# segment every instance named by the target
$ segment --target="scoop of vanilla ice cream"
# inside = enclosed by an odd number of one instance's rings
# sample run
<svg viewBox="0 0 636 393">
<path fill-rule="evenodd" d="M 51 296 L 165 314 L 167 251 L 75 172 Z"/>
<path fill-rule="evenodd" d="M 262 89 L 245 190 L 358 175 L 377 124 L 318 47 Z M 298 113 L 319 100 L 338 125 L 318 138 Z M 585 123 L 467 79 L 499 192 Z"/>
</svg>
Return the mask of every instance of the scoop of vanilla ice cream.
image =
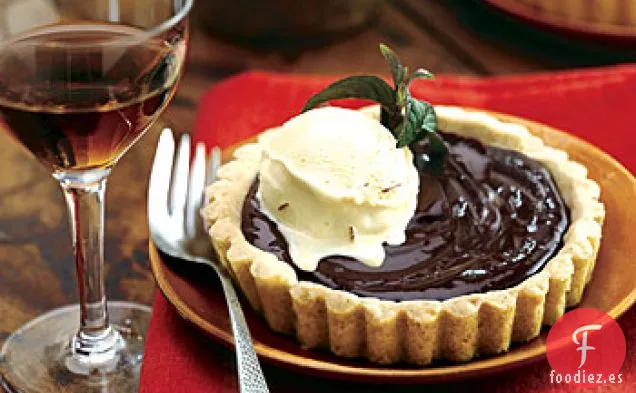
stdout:
<svg viewBox="0 0 636 393">
<path fill-rule="evenodd" d="M 308 271 L 315 270 L 321 258 L 332 255 L 340 255 L 352 257 L 370 266 L 380 266 L 385 258 L 383 243 L 396 245 L 405 242 L 405 229 L 416 208 L 419 179 L 409 148 L 397 149 L 394 136 L 377 121 L 357 111 L 333 107 L 322 107 L 304 113 L 288 121 L 281 127 L 263 134 L 259 140 L 263 150 L 263 158 L 259 173 L 259 188 L 257 194 L 263 213 L 274 221 L 289 245 L 290 256 L 299 268 Z"/>
</svg>

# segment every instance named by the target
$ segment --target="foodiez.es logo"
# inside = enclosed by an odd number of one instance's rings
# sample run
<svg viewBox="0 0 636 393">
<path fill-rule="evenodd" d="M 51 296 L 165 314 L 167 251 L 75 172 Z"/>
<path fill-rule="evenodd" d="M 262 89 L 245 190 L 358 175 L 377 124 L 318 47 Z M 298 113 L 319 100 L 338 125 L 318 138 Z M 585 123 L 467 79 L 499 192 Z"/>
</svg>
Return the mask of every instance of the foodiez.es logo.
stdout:
<svg viewBox="0 0 636 393">
<path fill-rule="evenodd" d="M 587 351 L 597 349 L 587 345 L 588 330 L 600 330 L 603 326 L 599 324 L 594 324 L 592 325 L 586 325 L 576 329 L 572 335 L 572 341 L 576 344 L 581 344 L 577 349 L 577 351 L 581 351 L 581 362 L 578 368 L 580 368 L 585 364 L 587 356 Z M 579 343 L 577 336 L 582 331 L 582 341 L 583 342 Z"/>
<path fill-rule="evenodd" d="M 548 361 L 552 369 L 550 376 L 550 383 L 566 383 L 581 386 L 593 386 L 622 383 L 623 375 L 619 373 L 620 369 L 624 362 L 626 354 L 626 344 L 623 332 L 615 320 L 600 310 L 588 308 L 581 308 L 569 312 L 562 316 L 553 326 L 549 332 L 546 345 Z"/>
</svg>

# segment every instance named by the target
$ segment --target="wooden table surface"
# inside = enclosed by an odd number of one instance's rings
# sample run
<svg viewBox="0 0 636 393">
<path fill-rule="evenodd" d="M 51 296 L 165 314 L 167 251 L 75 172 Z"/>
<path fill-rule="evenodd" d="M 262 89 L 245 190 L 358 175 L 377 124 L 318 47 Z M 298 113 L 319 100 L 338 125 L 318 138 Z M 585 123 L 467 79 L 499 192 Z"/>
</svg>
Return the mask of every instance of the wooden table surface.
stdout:
<svg viewBox="0 0 636 393">
<path fill-rule="evenodd" d="M 479 75 L 496 75 L 531 72 L 633 61 L 633 55 L 595 45 L 583 44 L 519 24 L 505 17 L 476 0 L 394 0 L 384 6 L 377 21 L 366 30 L 325 45 L 304 49 L 281 44 L 276 50 L 263 48 L 256 49 L 221 41 L 205 34 L 199 26 L 193 25 L 188 65 L 177 95 L 162 119 L 180 132 L 191 129 L 198 101 L 202 94 L 220 78 L 251 68 L 303 73 L 350 73 L 355 72 L 386 73 L 385 63 L 377 51 L 377 42 L 386 42 L 396 50 L 407 64 L 426 67 L 436 73 L 455 73 Z M 45 169 L 5 135 L 0 135 L 0 343 L 15 329 L 41 312 L 76 301 L 74 266 L 65 206 L 58 186 Z M 145 200 L 151 160 L 158 133 L 157 125 L 120 161 L 109 180 L 106 235 L 107 283 L 109 299 L 124 299 L 151 304 L 155 288 L 148 264 L 146 210 Z"/>
</svg>

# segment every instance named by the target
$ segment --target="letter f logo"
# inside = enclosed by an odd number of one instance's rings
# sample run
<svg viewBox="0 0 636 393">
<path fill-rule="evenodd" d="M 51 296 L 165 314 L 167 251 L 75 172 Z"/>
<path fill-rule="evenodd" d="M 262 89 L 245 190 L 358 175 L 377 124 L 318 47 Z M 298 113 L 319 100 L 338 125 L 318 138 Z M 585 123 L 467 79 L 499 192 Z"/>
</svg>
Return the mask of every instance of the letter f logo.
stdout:
<svg viewBox="0 0 636 393">
<path fill-rule="evenodd" d="M 600 330 L 603 326 L 599 324 L 593 324 L 589 325 L 582 326 L 575 330 L 572 335 L 572 339 L 575 344 L 580 345 L 576 350 L 581 352 L 581 362 L 578 368 L 581 368 L 585 364 L 587 351 L 597 349 L 594 347 L 587 345 L 587 338 L 589 330 Z M 577 335 L 582 332 L 582 339 L 580 343 L 578 340 Z"/>
</svg>

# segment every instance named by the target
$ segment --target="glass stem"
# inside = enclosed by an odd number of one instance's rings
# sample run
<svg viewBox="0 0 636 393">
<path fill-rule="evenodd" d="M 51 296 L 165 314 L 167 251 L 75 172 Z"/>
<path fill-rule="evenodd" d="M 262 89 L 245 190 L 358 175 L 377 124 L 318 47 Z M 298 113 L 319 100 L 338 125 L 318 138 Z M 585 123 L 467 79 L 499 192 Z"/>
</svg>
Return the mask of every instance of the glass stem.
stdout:
<svg viewBox="0 0 636 393">
<path fill-rule="evenodd" d="M 83 177 L 81 182 L 60 178 L 68 208 L 75 259 L 79 293 L 80 315 L 80 329 L 71 341 L 71 357 L 66 362 L 71 371 L 81 374 L 90 374 L 116 365 L 118 353 L 123 341 L 118 332 L 109 325 L 104 278 L 104 204 L 107 172 L 104 176 L 91 178 Z"/>
</svg>

